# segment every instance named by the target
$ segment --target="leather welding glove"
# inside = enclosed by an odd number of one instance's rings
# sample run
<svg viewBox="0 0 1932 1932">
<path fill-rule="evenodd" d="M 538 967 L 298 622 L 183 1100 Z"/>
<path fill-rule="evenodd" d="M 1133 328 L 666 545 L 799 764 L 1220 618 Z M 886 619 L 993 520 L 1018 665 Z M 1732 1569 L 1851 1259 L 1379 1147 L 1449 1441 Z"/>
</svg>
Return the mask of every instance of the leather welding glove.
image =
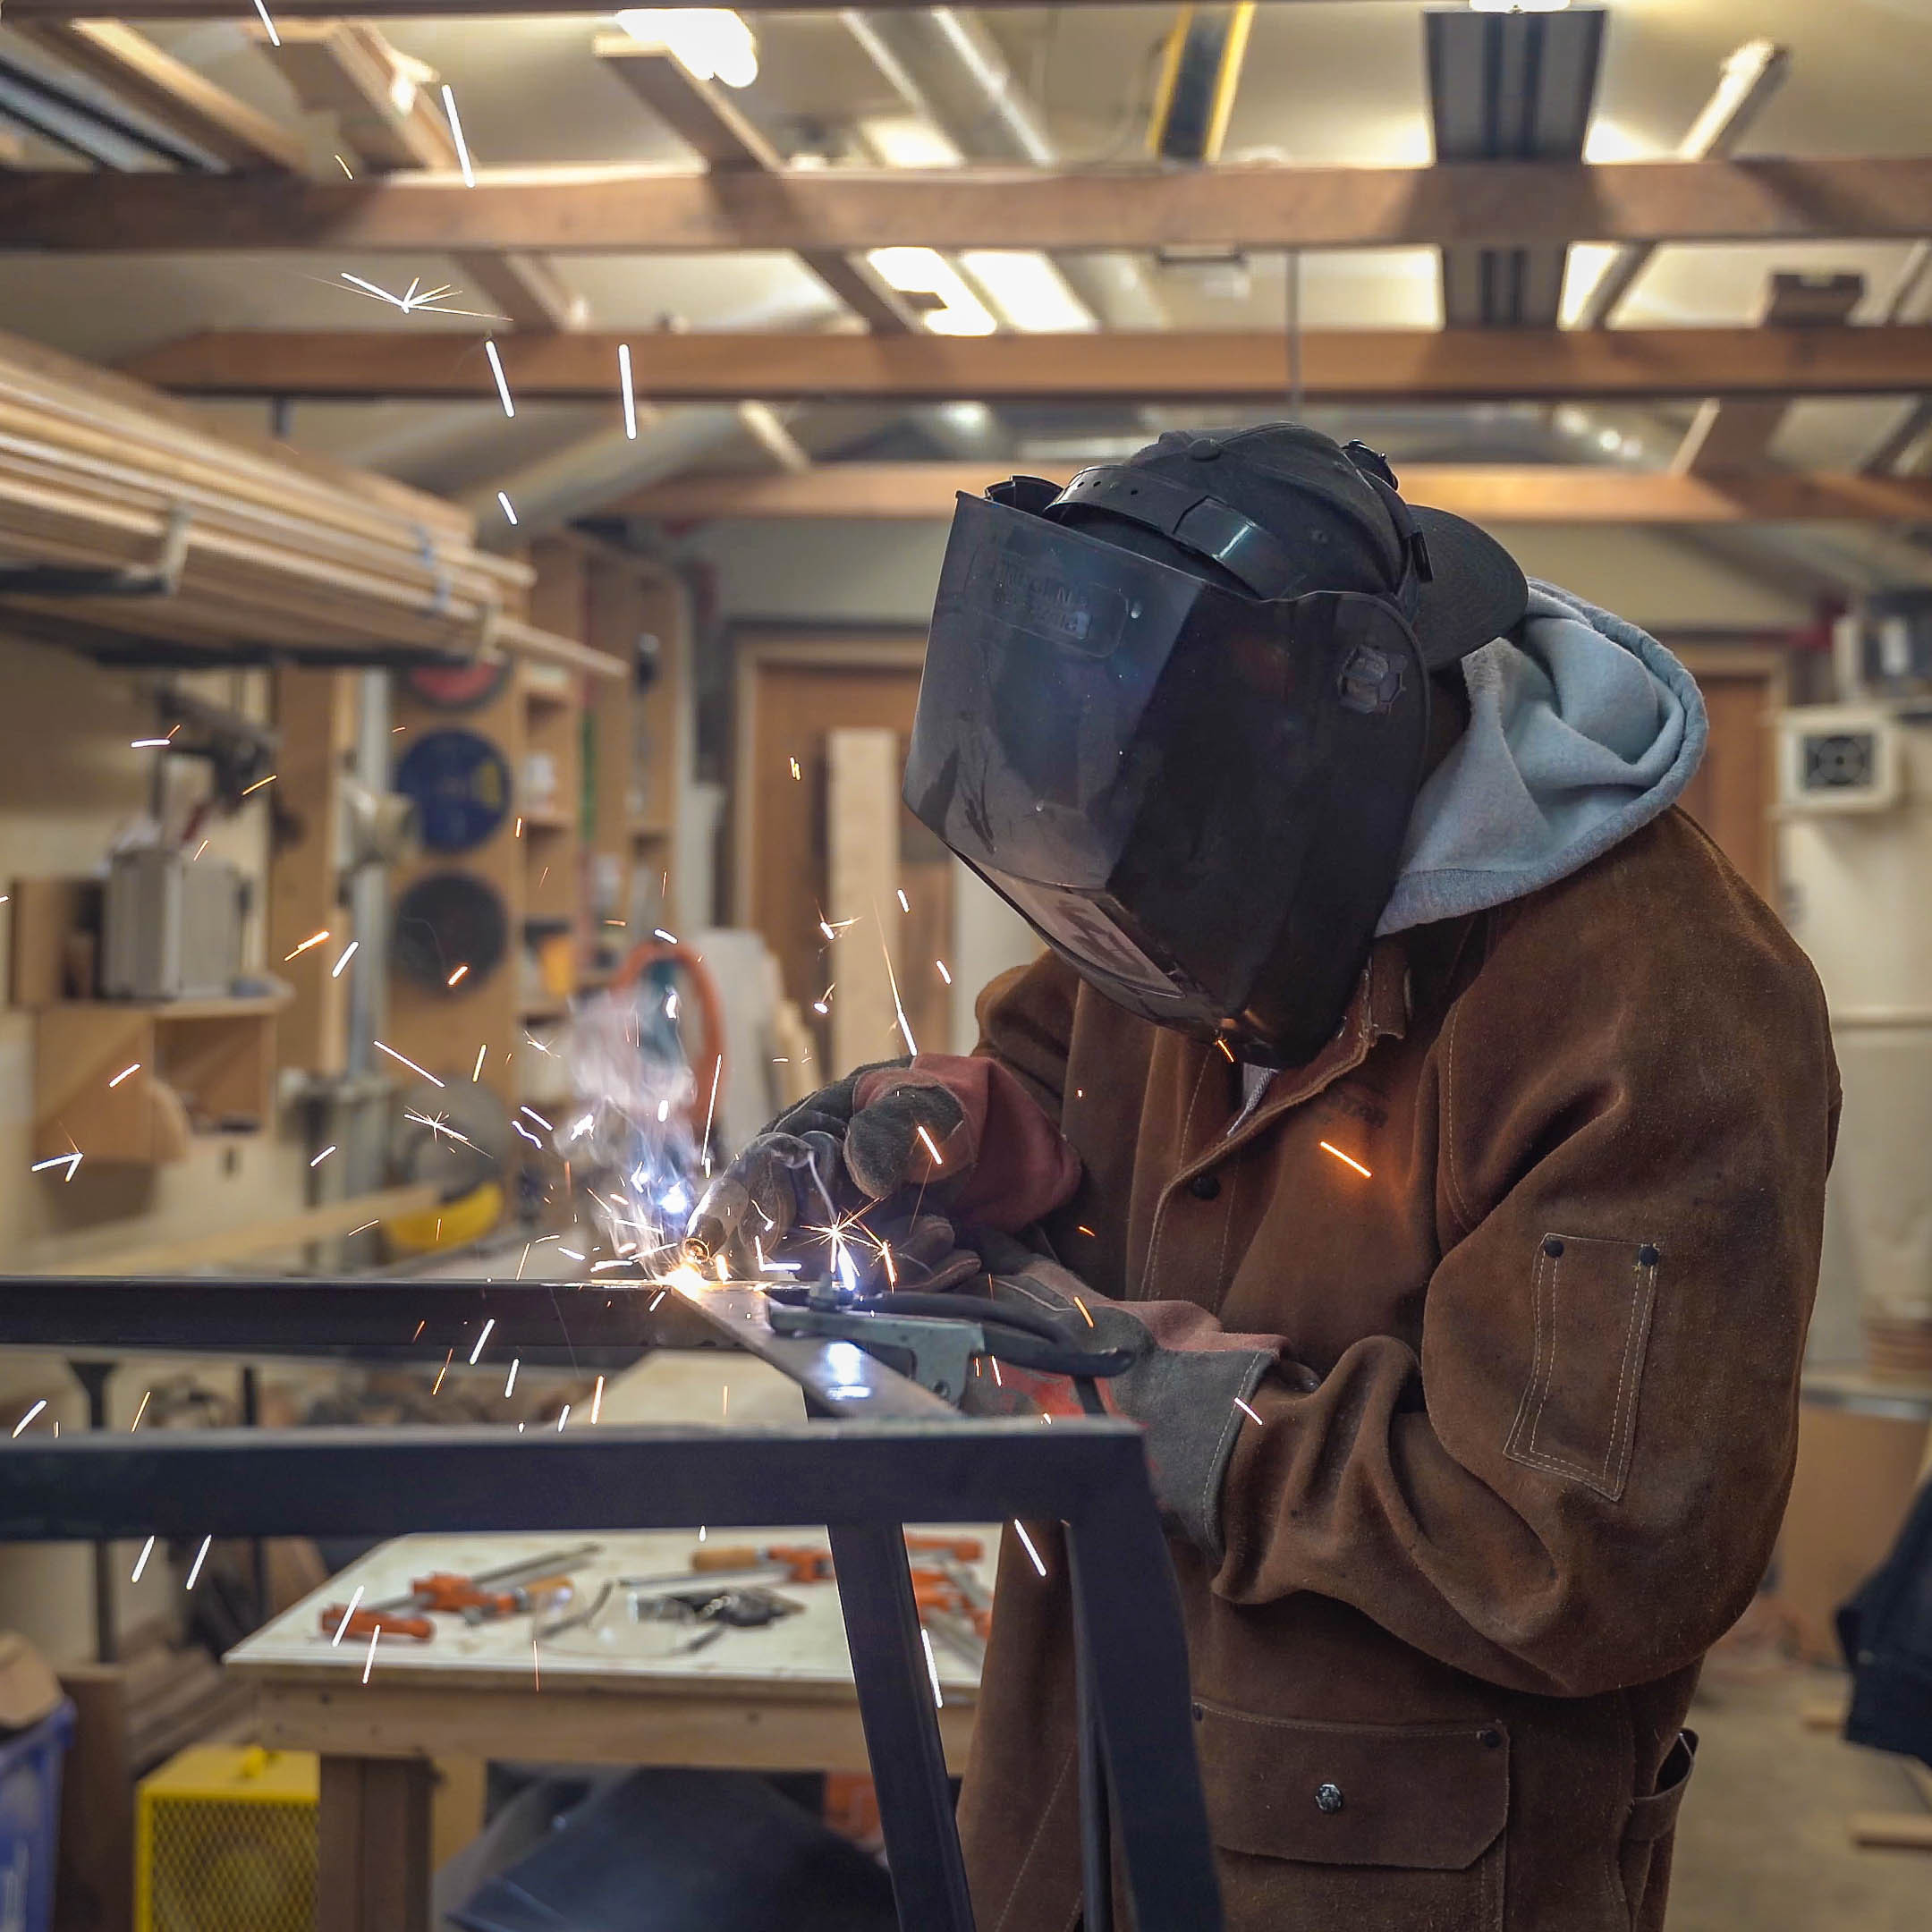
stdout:
<svg viewBox="0 0 1932 1932">
<path fill-rule="evenodd" d="M 1242 1409 L 1266 1375 L 1276 1371 L 1299 1386 L 1310 1381 L 1309 1372 L 1289 1360 L 1284 1337 L 1224 1331 L 1206 1309 L 1182 1301 L 1120 1302 L 1097 1293 L 1065 1268 L 1005 1237 L 973 1231 L 968 1237 L 985 1260 L 992 1300 L 1023 1306 L 1055 1319 L 1070 1346 L 1093 1352 L 1121 1350 L 1132 1359 L 1125 1372 L 1093 1381 L 1105 1411 L 1141 1426 L 1155 1495 L 1169 1533 L 1185 1537 L 1217 1564 L 1225 1552 L 1220 1514 L 1221 1490 L 1240 1429 L 1250 1420 Z M 964 1408 L 969 1413 L 1078 1415 L 1087 1412 L 1072 1379 L 985 1361 L 968 1383 Z"/>
<path fill-rule="evenodd" d="M 729 1165 L 719 1182 L 741 1187 L 756 1211 L 738 1222 L 732 1258 L 739 1266 L 755 1266 L 752 1241 L 767 1258 L 784 1249 L 794 1224 L 808 1229 L 856 1216 L 872 1222 L 877 1203 L 887 1204 L 883 1219 L 908 1219 L 927 1205 L 1005 1233 L 1027 1225 L 1068 1199 L 1079 1182 L 1080 1161 L 1056 1126 L 1008 1070 L 984 1057 L 929 1055 L 859 1069 L 782 1114 Z"/>
</svg>

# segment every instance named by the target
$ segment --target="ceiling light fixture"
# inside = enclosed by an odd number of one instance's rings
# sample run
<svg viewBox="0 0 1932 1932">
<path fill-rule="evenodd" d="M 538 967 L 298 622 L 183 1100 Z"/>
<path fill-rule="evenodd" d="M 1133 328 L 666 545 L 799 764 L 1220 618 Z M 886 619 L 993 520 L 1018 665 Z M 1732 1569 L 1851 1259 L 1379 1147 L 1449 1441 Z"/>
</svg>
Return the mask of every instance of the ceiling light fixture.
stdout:
<svg viewBox="0 0 1932 1932">
<path fill-rule="evenodd" d="M 956 270 L 938 251 L 925 246 L 894 246 L 871 250 L 868 258 L 872 267 L 895 291 L 909 297 L 928 332 L 945 335 L 982 335 L 996 333 L 998 321 Z"/>
<path fill-rule="evenodd" d="M 757 42 L 749 26 L 730 9 L 677 8 L 619 11 L 614 16 L 618 28 L 642 44 L 665 47 L 695 80 L 717 80 L 736 89 L 747 87 L 756 80 L 758 71 Z"/>
<path fill-rule="evenodd" d="M 1058 267 L 1046 255 L 1033 251 L 973 250 L 960 254 L 959 266 L 1011 326 L 1027 332 L 1092 332 L 1097 326 L 1094 314 L 1069 286 Z"/>
<path fill-rule="evenodd" d="M 1497 13 L 1552 13 L 1566 10 L 1571 0 L 1470 0 L 1470 9 L 1474 12 Z"/>
</svg>

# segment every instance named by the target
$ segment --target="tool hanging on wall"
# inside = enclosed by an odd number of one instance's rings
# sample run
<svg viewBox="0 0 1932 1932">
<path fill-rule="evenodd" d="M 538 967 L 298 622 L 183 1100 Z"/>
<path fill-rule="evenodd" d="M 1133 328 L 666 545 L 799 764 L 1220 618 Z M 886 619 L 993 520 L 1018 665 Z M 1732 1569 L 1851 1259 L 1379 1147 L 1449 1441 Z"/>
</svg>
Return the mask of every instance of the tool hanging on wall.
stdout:
<svg viewBox="0 0 1932 1932">
<path fill-rule="evenodd" d="M 511 809 L 513 781 L 508 762 L 495 743 L 475 733 L 454 728 L 428 733 L 411 743 L 396 767 L 394 789 L 415 802 L 422 841 L 429 850 L 452 854 L 468 852 L 485 843 L 504 825 Z"/>
<path fill-rule="evenodd" d="M 501 694 L 511 675 L 513 661 L 508 657 L 479 659 L 461 665 L 423 665 L 411 666 L 403 676 L 410 695 L 429 709 L 451 713 L 467 713 L 483 708 Z"/>
<path fill-rule="evenodd" d="M 452 870 L 427 875 L 410 885 L 396 904 L 391 956 L 395 969 L 419 983 L 455 996 L 487 978 L 502 962 L 509 947 L 509 919 L 502 896 L 487 882 L 476 875 Z M 452 985 L 459 968 L 468 969 Z"/>
</svg>

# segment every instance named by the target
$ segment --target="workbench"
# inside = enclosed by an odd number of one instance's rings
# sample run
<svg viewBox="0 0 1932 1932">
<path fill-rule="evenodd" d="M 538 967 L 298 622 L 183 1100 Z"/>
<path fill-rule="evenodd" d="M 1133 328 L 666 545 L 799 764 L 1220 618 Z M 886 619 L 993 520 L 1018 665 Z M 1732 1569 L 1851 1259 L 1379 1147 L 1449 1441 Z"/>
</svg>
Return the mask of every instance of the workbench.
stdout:
<svg viewBox="0 0 1932 1932">
<path fill-rule="evenodd" d="M 425 1925 L 432 1860 L 431 1795 L 437 1766 L 491 1760 L 867 1773 L 868 1760 L 835 1584 L 775 1585 L 801 1610 L 767 1628 L 730 1631 L 697 1652 L 674 1652 L 673 1626 L 640 1626 L 635 1648 L 622 1590 L 597 1625 L 626 1640 L 610 1648 L 578 1631 L 532 1649 L 532 1618 L 521 1615 L 473 1628 L 443 1616 L 432 1641 L 382 1636 L 371 1661 L 367 1640 L 332 1644 L 319 1628 L 324 1606 L 344 1603 L 360 1584 L 367 1603 L 404 1594 L 412 1578 L 437 1570 L 467 1574 L 590 1540 L 602 1548 L 573 1573 L 579 1607 L 593 1600 L 604 1579 L 687 1570 L 698 1534 L 681 1530 L 584 1537 L 573 1533 L 402 1537 L 379 1546 L 236 1648 L 225 1662 L 257 1690 L 260 1741 L 272 1748 L 312 1750 L 322 1756 L 318 1932 L 412 1932 Z M 780 1421 L 801 1413 L 797 1387 L 750 1356 L 709 1352 L 656 1354 L 606 1390 L 603 1421 Z M 938 1718 L 947 1764 L 957 1774 L 970 1741 L 978 1674 L 943 1645 L 934 1645 L 944 1701 Z M 718 1531 L 717 1543 L 823 1542 L 822 1529 Z M 991 1588 L 999 1530 L 987 1526 L 978 1574 Z M 445 1855 L 458 1842 L 443 1825 L 436 1835 Z"/>
</svg>

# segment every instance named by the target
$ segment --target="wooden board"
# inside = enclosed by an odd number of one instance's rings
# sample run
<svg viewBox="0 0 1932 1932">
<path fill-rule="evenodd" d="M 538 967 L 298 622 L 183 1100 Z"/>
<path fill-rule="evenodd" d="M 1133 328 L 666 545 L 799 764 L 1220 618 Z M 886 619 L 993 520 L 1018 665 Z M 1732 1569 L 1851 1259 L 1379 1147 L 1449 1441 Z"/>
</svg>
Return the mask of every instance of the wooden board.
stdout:
<svg viewBox="0 0 1932 1932">
<path fill-rule="evenodd" d="M 459 174 L 399 174 L 380 182 L 138 173 L 13 172 L 0 176 L 0 246 L 13 250 L 396 253 L 546 250 L 576 253 L 856 250 L 900 243 L 940 249 L 1157 250 L 1182 244 L 1237 250 L 1538 245 L 1579 242 L 1672 243 L 1920 238 L 1932 204 L 1932 158 L 1816 156 L 1603 164 L 1505 161 L 1395 166 L 1230 165 L 1199 169 L 973 167 L 927 173 L 836 168 L 710 175 L 638 165 L 478 170 L 473 187 Z"/>
<path fill-rule="evenodd" d="M 277 1030 L 278 1066 L 324 1075 L 340 1074 L 345 1065 L 349 979 L 331 974 L 348 941 L 348 916 L 338 893 L 337 835 L 347 765 L 355 733 L 355 673 L 284 665 L 275 672 L 275 725 L 280 735 L 267 891 L 267 953 L 272 967 L 294 990 Z M 290 958 L 316 931 L 329 929 L 331 938 Z"/>
<path fill-rule="evenodd" d="M 631 343 L 638 396 L 657 402 L 743 400 L 1231 401 L 1278 404 L 1292 386 L 1287 348 L 1279 331 L 1039 333 L 970 336 L 741 331 L 642 335 Z M 1932 326 L 1839 327 L 1786 330 L 1724 327 L 1577 331 L 1499 329 L 1309 331 L 1301 339 L 1301 380 L 1309 401 L 1325 402 L 1538 401 L 1902 394 L 1932 386 Z M 426 327 L 401 331 L 210 331 L 139 354 L 127 367 L 161 387 L 190 394 L 495 400 L 495 381 L 479 335 Z M 621 333 L 498 339 L 506 380 L 517 398 L 610 402 Z M 109 176 L 109 180 L 174 180 L 174 176 Z"/>
<path fill-rule="evenodd" d="M 827 733 L 826 739 L 826 917 L 840 936 L 826 948 L 827 973 L 837 984 L 829 1000 L 830 1064 L 836 1071 L 912 1053 L 897 1021 L 894 976 L 902 969 L 902 915 L 898 903 L 900 733 L 889 728 L 843 727 Z"/>
<path fill-rule="evenodd" d="M 1449 511 L 1481 523 L 1719 525 L 1769 521 L 1916 522 L 1932 520 L 1932 479 L 1782 470 L 1705 478 L 1604 467 L 1403 464 L 1400 475 L 1403 492 L 1412 502 Z M 612 508 L 677 524 L 720 518 L 950 520 L 958 493 L 977 496 L 1013 471 L 1011 462 L 818 463 L 808 479 L 783 473 L 700 475 L 674 479 L 628 496 Z M 1029 467 L 1062 484 L 1086 463 L 1062 462 Z"/>
</svg>

